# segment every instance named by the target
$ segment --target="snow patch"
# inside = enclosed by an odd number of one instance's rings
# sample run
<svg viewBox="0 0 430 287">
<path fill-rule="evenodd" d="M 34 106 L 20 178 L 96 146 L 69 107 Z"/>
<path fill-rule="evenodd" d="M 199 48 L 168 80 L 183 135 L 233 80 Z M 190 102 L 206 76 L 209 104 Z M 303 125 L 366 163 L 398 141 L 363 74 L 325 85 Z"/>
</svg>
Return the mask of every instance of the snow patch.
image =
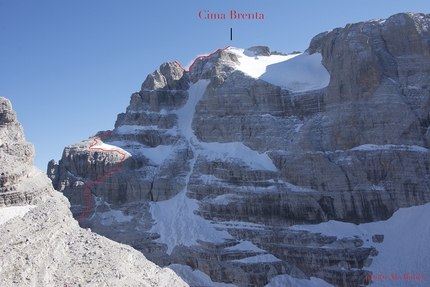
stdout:
<svg viewBox="0 0 430 287">
<path fill-rule="evenodd" d="M 111 224 L 115 222 L 121 223 L 124 222 L 128 222 L 132 220 L 134 216 L 128 216 L 124 215 L 122 211 L 118 210 L 111 210 L 107 212 L 97 212 L 97 214 L 101 219 L 101 224 L 107 226 L 113 225 Z"/>
<path fill-rule="evenodd" d="M 265 287 L 284 287 L 288 286 L 301 287 L 333 287 L 333 285 L 328 283 L 320 278 L 310 277 L 310 280 L 306 279 L 298 279 L 286 274 L 284 275 L 279 275 L 274 277 Z"/>
<path fill-rule="evenodd" d="M 238 287 L 233 284 L 229 284 L 218 282 L 213 282 L 210 277 L 201 271 L 197 269 L 193 269 L 189 266 L 178 264 L 172 264 L 167 267 L 171 269 L 186 282 L 191 286 L 199 286 L 204 287 L 202 286 L 219 287 Z"/>
<path fill-rule="evenodd" d="M 116 222 L 120 223 L 124 222 L 128 222 L 132 220 L 134 216 L 128 216 L 124 215 L 122 211 L 113 209 L 112 210 L 111 205 L 102 199 L 104 198 L 93 195 L 94 200 L 96 209 L 96 211 L 99 206 L 104 205 L 110 210 L 106 212 L 95 212 L 91 218 L 92 219 L 96 216 L 100 217 L 100 222 L 102 225 L 109 226 Z"/>
<path fill-rule="evenodd" d="M 295 92 L 301 92 L 319 89 L 326 87 L 329 84 L 330 76 L 328 72 L 322 64 L 322 55 L 319 53 L 315 53 L 311 55 L 306 52 L 295 57 L 282 62 L 267 66 L 266 72 L 259 77 L 261 79 L 272 84 L 282 87 Z"/>
<path fill-rule="evenodd" d="M 151 202 L 150 211 L 156 223 L 152 228 L 151 232 L 157 233 L 161 236 L 157 241 L 167 244 L 168 248 L 167 253 L 170 254 L 176 245 L 184 245 L 186 246 L 197 245 L 197 238 L 203 241 L 220 243 L 227 239 L 232 239 L 231 235 L 225 231 L 217 231 L 210 223 L 194 213 L 198 208 L 197 200 L 186 197 L 186 187 L 184 190 L 172 198 L 168 200 L 156 202 Z"/>
<path fill-rule="evenodd" d="M 28 205 L 24 206 L 16 206 L 4 207 L 0 208 L 0 225 L 4 224 L 5 223 L 11 219 L 15 217 L 18 217 L 22 218 L 28 211 L 36 207 L 35 205 Z"/>
<path fill-rule="evenodd" d="M 266 251 L 261 249 L 249 241 L 241 241 L 239 244 L 225 248 L 227 250 L 242 250 L 247 251 L 262 252 L 266 252 Z"/>
<path fill-rule="evenodd" d="M 121 148 L 118 146 L 108 144 L 103 142 L 99 139 L 97 144 L 91 147 L 90 149 L 95 150 L 99 149 L 117 151 L 124 153 L 127 156 L 131 156 L 131 154 L 125 150 Z"/>
<path fill-rule="evenodd" d="M 272 262 L 283 261 L 271 254 L 261 254 L 263 255 L 258 255 L 244 258 L 242 259 L 232 260 L 232 262 L 251 263 L 270 262 Z"/>
<path fill-rule="evenodd" d="M 289 227 L 294 230 L 305 230 L 318 233 L 319 232 L 328 235 L 334 235 L 339 238 L 359 236 L 363 240 L 366 247 L 374 246 L 379 252 L 378 256 L 373 257 L 373 261 L 370 267 L 364 268 L 373 272 L 374 276 L 384 275 L 386 280 L 374 280 L 373 286 L 395 286 L 415 286 L 428 286 L 430 278 L 430 222 L 427 217 L 430 213 L 430 202 L 424 205 L 402 208 L 395 212 L 392 217 L 387 220 L 356 225 L 351 223 L 347 223 L 335 221 L 330 221 L 314 225 L 298 225 Z M 404 274 L 425 276 L 425 280 L 404 280 Z M 374 243 L 371 238 L 374 234 L 384 234 L 384 241 L 381 243 Z M 400 275 L 401 279 L 393 281 L 390 274 L 395 274 Z"/>
<path fill-rule="evenodd" d="M 144 156 L 148 158 L 156 165 L 161 165 L 169 156 L 175 149 L 175 146 L 165 145 L 159 145 L 155 147 L 148 147 L 138 142 L 132 141 L 117 141 L 109 142 L 109 144 L 120 147 L 128 152 L 133 155 L 137 155 Z"/>
<path fill-rule="evenodd" d="M 206 156 L 210 161 L 229 158 L 238 158 L 242 160 L 252 168 L 257 169 L 263 169 L 273 171 L 277 171 L 277 169 L 270 158 L 266 153 L 260 153 L 251 149 L 245 145 L 241 142 L 223 143 L 213 142 L 209 143 L 199 142 L 199 146 L 203 148 L 201 154 Z"/>
<path fill-rule="evenodd" d="M 238 48 L 231 48 L 228 50 L 232 52 L 238 56 L 239 64 L 236 69 L 239 70 L 250 76 L 255 78 L 259 78 L 263 74 L 265 73 L 268 65 L 270 65 L 288 60 L 298 56 L 298 54 L 290 55 L 281 55 L 261 56 L 255 57 L 254 53 L 244 49 Z"/>
<path fill-rule="evenodd" d="M 213 199 L 208 200 L 211 204 L 226 205 L 232 202 L 236 202 L 240 199 L 244 197 L 242 196 L 241 196 L 233 194 L 222 194 Z"/>
<path fill-rule="evenodd" d="M 301 128 L 304 124 L 302 123 L 298 124 L 297 124 L 294 130 L 296 131 L 294 132 L 299 132 Z"/>
<path fill-rule="evenodd" d="M 210 184 L 214 182 L 219 181 L 219 179 L 213 175 L 211 174 L 202 174 L 201 176 L 200 174 L 199 180 L 200 180 L 205 184 Z"/>
</svg>

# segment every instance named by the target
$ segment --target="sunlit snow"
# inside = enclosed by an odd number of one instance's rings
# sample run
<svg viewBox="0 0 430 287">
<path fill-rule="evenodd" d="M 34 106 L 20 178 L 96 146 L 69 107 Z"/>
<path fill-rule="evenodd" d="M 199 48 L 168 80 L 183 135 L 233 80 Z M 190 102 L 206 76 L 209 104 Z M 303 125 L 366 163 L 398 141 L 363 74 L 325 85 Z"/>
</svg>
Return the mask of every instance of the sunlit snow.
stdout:
<svg viewBox="0 0 430 287">
<path fill-rule="evenodd" d="M 322 57 L 320 53 L 315 53 L 311 55 L 307 53 L 284 55 L 258 56 L 250 55 L 247 50 L 236 48 L 230 48 L 231 51 L 238 55 L 240 64 L 237 65 L 237 69 L 255 78 L 258 78 L 267 82 L 295 92 L 301 92 L 324 88 L 329 84 L 330 76 L 327 70 L 322 64 Z"/>
<path fill-rule="evenodd" d="M 90 149 L 95 150 L 101 149 L 104 150 L 108 150 L 117 151 L 126 155 L 126 157 L 131 156 L 131 154 L 130 153 L 115 145 L 108 144 L 103 142 L 99 139 L 98 138 L 98 143 L 90 148 Z"/>
<path fill-rule="evenodd" d="M 191 126 L 192 121 L 195 111 L 195 107 L 201 98 L 205 91 L 208 84 L 209 84 L 209 80 L 201 80 L 190 86 L 188 91 L 189 97 L 186 104 L 176 112 L 178 116 L 178 128 L 189 141 L 194 135 Z"/>
<path fill-rule="evenodd" d="M 0 225 L 15 217 L 19 217 L 18 216 L 22 218 L 29 210 L 37 206 L 33 205 L 26 205 L 24 206 L 19 206 L 1 207 L 0 210 Z"/>
<path fill-rule="evenodd" d="M 151 202 L 151 210 L 152 216 L 156 223 L 150 231 L 157 233 L 161 236 L 158 240 L 160 242 L 166 243 L 168 247 L 167 253 L 170 254 L 176 245 L 184 245 L 186 246 L 197 245 L 197 239 L 210 242 L 222 242 L 226 239 L 232 239 L 231 235 L 225 231 L 217 231 L 210 223 L 194 213 L 194 210 L 198 210 L 197 200 L 186 197 L 184 189 L 183 191 L 172 198 L 168 200 L 156 202 Z"/>
</svg>

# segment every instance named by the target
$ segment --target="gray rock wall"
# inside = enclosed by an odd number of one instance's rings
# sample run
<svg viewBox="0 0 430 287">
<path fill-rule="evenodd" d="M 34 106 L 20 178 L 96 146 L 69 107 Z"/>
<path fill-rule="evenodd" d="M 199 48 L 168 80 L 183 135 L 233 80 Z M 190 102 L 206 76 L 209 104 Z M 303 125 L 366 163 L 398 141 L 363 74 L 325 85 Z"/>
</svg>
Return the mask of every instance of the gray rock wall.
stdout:
<svg viewBox="0 0 430 287">
<path fill-rule="evenodd" d="M 357 286 L 370 283 L 363 280 L 369 273 L 361 269 L 369 264 L 376 251 L 361 248 L 356 241 L 335 239 L 311 249 L 287 238 L 297 238 L 293 231 L 278 231 L 293 224 L 314 223 L 335 220 L 357 223 L 385 220 L 400 208 L 423 204 L 430 201 L 429 149 L 430 145 L 430 16 L 425 14 L 401 13 L 384 20 L 375 20 L 353 24 L 317 35 L 310 43 L 307 53 L 322 53 L 322 63 L 331 76 L 328 86 L 319 90 L 296 92 L 253 78 L 237 69 L 240 62 L 238 55 L 228 50 L 220 51 L 208 58 L 199 58 L 188 73 L 173 63 L 166 63 L 146 78 L 140 91 L 133 94 L 126 112 L 118 115 L 114 132 L 103 140 L 130 152 L 119 172 L 111 175 L 100 184 L 91 188 L 91 192 L 97 199 L 136 217 L 128 223 L 115 223 L 110 229 L 135 230 L 139 222 L 146 226 L 137 232 L 142 239 L 131 240 L 102 226 L 99 221 L 86 219 L 80 223 L 109 237 L 136 247 L 162 266 L 172 263 L 187 264 L 210 275 L 212 279 L 244 286 L 262 286 L 277 274 L 291 274 L 298 278 L 315 276 L 339 286 Z M 281 263 L 248 265 L 231 262 L 235 258 L 252 256 L 246 252 L 242 254 L 201 242 L 191 247 L 177 246 L 170 255 L 165 254 L 167 247 L 153 240 L 158 236 L 149 232 L 152 223 L 149 214 L 136 219 L 139 208 L 147 212 L 148 202 L 170 199 L 186 187 L 186 197 L 198 200 L 199 208 L 194 213 L 211 222 L 243 222 L 260 224 L 266 228 L 255 233 L 243 228 L 223 228 L 236 240 L 247 240 L 280 259 Z M 48 170 L 55 187 L 69 197 L 75 217 L 86 207 L 85 185 L 118 165 L 118 155 L 87 150 L 93 138 L 66 148 L 59 164 L 51 163 Z M 269 156 L 277 170 L 252 167 L 252 159 L 231 157 L 215 158 L 205 154 L 205 143 L 241 143 L 253 150 Z M 186 136 L 179 127 L 178 110 L 185 106 L 192 96 L 187 89 L 199 80 L 210 80 L 196 107 L 191 125 L 195 138 Z M 247 52 L 262 55 L 272 55 L 268 47 L 254 47 Z M 103 209 L 94 199 L 88 219 Z M 334 244 L 339 249 L 327 251 L 324 246 Z M 165 156 L 157 163 L 153 153 Z M 264 266 L 266 273 L 256 272 Z M 318 236 L 302 234 L 303 238 Z"/>
</svg>

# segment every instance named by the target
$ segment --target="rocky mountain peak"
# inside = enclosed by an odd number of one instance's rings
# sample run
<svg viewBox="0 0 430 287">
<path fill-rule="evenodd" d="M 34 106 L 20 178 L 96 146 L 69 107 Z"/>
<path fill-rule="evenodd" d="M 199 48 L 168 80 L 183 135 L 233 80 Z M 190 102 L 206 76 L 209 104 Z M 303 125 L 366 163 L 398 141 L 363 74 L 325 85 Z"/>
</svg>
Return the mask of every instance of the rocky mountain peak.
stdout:
<svg viewBox="0 0 430 287">
<path fill-rule="evenodd" d="M 243 49 L 231 47 L 197 59 L 187 72 L 175 63 L 165 63 L 146 79 L 140 91 L 132 94 L 130 103 L 125 112 L 118 115 L 114 131 L 99 144 L 105 148 L 118 150 L 128 155 L 119 171 L 107 177 L 90 191 L 93 196 L 90 210 L 80 223 L 108 237 L 135 247 L 159 265 L 179 264 L 195 268 L 210 275 L 212 280 L 243 286 L 263 286 L 277 276 L 285 274 L 298 278 L 318 277 L 338 286 L 357 286 L 370 284 L 366 279 L 372 259 L 378 252 L 364 243 L 360 236 L 348 239 L 288 229 L 293 225 L 309 223 L 315 224 L 332 220 L 355 223 L 372 222 L 389 219 L 399 208 L 429 203 L 430 94 L 429 15 L 404 13 L 385 19 L 351 24 L 315 36 L 305 53 L 271 53 L 269 48 L 260 46 Z M 111 154 L 89 150 L 93 137 L 66 148 L 58 165 L 54 164 L 56 188 L 69 198 L 75 217 L 86 207 L 85 186 L 118 165 L 119 159 Z M 261 274 L 262 268 L 271 272 Z"/>
<path fill-rule="evenodd" d="M 160 68 L 155 71 L 151 74 L 147 76 L 146 80 L 142 84 L 141 90 L 186 90 L 189 88 L 187 75 L 184 73 L 183 69 L 176 64 L 171 62 L 166 62 L 161 65 Z"/>
<path fill-rule="evenodd" d="M 205 80 L 203 79 L 211 80 L 211 85 L 219 85 L 226 79 L 229 74 L 235 70 L 233 66 L 239 62 L 236 55 L 228 52 L 228 49 L 218 49 L 218 52 L 209 57 L 198 57 L 193 64 L 189 71 L 191 83 L 195 83 L 199 80 Z"/>
<path fill-rule="evenodd" d="M 255 56 L 270 56 L 271 54 L 270 48 L 266 46 L 254 46 L 249 48 L 246 50 L 253 52 Z"/>
<path fill-rule="evenodd" d="M 14 142 L 22 141 L 24 138 L 22 127 L 17 120 L 16 113 L 12 110 L 12 106 L 9 100 L 3 97 L 0 97 L 0 124 L 2 133 L 0 135 L 0 140 L 1 140 L 0 144 Z"/>
</svg>

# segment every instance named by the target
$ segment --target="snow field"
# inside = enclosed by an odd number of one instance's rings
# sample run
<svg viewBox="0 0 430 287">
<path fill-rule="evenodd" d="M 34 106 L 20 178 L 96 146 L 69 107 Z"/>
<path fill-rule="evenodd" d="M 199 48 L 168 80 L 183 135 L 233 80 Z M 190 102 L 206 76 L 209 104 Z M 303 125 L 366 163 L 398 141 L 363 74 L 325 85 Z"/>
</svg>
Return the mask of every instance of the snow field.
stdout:
<svg viewBox="0 0 430 287">
<path fill-rule="evenodd" d="M 156 165 L 161 165 L 177 147 L 168 145 L 159 145 L 155 147 L 147 147 L 143 145 L 138 142 L 130 141 L 114 141 L 109 143 L 110 145 L 115 146 L 127 151 L 129 154 L 138 155 L 142 155 L 149 159 Z"/>
<path fill-rule="evenodd" d="M 273 171 L 277 171 L 277 169 L 270 158 L 266 153 L 260 153 L 251 149 L 240 142 L 223 143 L 213 142 L 207 143 L 199 142 L 198 145 L 204 149 L 199 153 L 206 156 L 208 160 L 212 161 L 220 159 L 235 158 L 241 159 L 243 161 L 250 167 L 256 169 L 263 169 Z"/>
<path fill-rule="evenodd" d="M 178 118 L 178 128 L 183 134 L 187 140 L 190 140 L 194 135 L 191 125 L 193 117 L 195 112 L 195 108 L 197 104 L 202 97 L 205 91 L 208 84 L 209 84 L 209 80 L 201 80 L 190 86 L 188 91 L 189 97 L 186 104 L 180 109 L 176 111 Z"/>
<path fill-rule="evenodd" d="M 157 241 L 167 244 L 168 248 L 167 253 L 170 255 L 175 245 L 180 245 L 189 246 L 194 245 L 198 245 L 197 239 L 210 242 L 216 242 L 220 243 L 227 239 L 233 238 L 228 232 L 216 230 L 210 223 L 199 216 L 194 214 L 194 210 L 198 210 L 198 205 L 196 200 L 186 197 L 186 188 L 174 197 L 168 200 L 156 202 L 151 202 L 151 206 L 150 211 L 156 223 L 152 228 L 151 232 L 159 233 L 160 237 Z"/>
<path fill-rule="evenodd" d="M 167 244 L 169 255 L 175 246 L 181 244 L 186 246 L 197 245 L 197 240 L 222 243 L 226 239 L 231 239 L 232 237 L 228 232 L 215 230 L 215 225 L 193 213 L 199 208 L 196 200 L 186 197 L 186 188 L 178 194 L 169 200 L 157 202 L 152 202 L 150 210 L 153 218 L 157 222 L 150 231 L 160 234 L 158 241 Z M 200 80 L 189 88 L 189 97 L 186 105 L 176 112 L 178 116 L 178 131 L 181 132 L 190 143 L 195 142 L 195 146 L 191 145 L 194 153 L 194 157 L 191 162 L 191 169 L 186 178 L 187 184 L 193 171 L 194 165 L 198 156 L 202 154 L 212 159 L 229 157 L 238 158 L 247 158 L 250 165 L 256 168 L 263 168 L 273 170 L 277 169 L 266 154 L 260 154 L 247 147 L 241 143 L 203 143 L 197 140 L 192 129 L 191 125 L 197 103 L 202 97 L 209 82 L 206 80 Z"/>
<path fill-rule="evenodd" d="M 327 235 L 334 235 L 339 238 L 359 236 L 364 242 L 364 246 L 371 246 L 375 247 L 379 254 L 373 258 L 372 264 L 365 269 L 372 271 L 374 276 L 378 276 L 382 275 L 386 279 L 374 280 L 372 286 L 397 286 L 401 287 L 412 286 L 430 286 L 430 222 L 428 219 L 430 212 L 430 202 L 424 205 L 402 208 L 395 212 L 392 217 L 384 221 L 375 222 L 356 225 L 351 223 L 346 223 L 335 221 L 330 221 L 314 225 L 298 225 L 290 228 L 297 230 L 306 230 L 312 232 L 320 232 Z M 376 234 L 384 234 L 384 241 L 381 243 L 374 243 L 371 238 Z M 425 280 L 405 279 L 404 274 L 411 275 L 424 276 Z M 398 275 L 401 279 L 393 280 L 391 275 Z"/>
<path fill-rule="evenodd" d="M 287 55 L 255 56 L 246 50 L 237 48 L 228 49 L 239 56 L 240 65 L 237 66 L 237 69 L 253 77 L 295 92 L 302 92 L 324 88 L 329 84 L 330 79 L 330 75 L 322 64 L 322 55 L 319 53 L 310 54 L 306 53 Z"/>
<path fill-rule="evenodd" d="M 90 149 L 93 150 L 102 150 L 113 151 L 117 151 L 126 155 L 126 157 L 128 157 L 132 155 L 128 152 L 117 146 L 105 143 L 100 139 L 99 138 L 97 144 L 91 147 Z"/>
<path fill-rule="evenodd" d="M 213 282 L 209 276 L 197 269 L 193 269 L 189 266 L 178 264 L 172 264 L 167 267 L 171 269 L 178 275 L 191 286 L 195 286 L 226 287 L 236 287 L 236 285 L 217 282 Z"/>
</svg>

